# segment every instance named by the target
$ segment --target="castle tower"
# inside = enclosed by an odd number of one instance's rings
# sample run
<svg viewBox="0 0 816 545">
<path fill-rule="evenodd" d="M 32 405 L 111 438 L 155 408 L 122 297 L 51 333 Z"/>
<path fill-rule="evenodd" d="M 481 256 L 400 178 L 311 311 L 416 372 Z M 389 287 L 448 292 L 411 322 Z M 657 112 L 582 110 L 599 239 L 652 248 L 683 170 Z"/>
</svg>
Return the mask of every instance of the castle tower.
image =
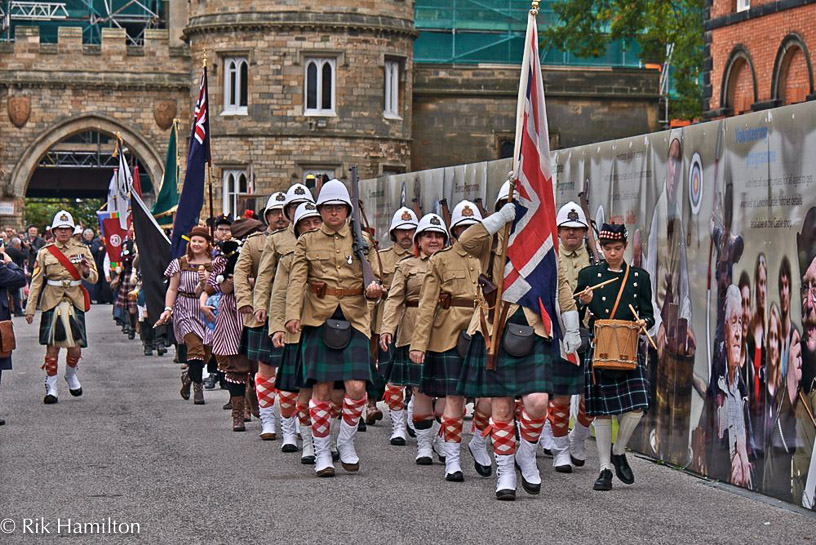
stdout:
<svg viewBox="0 0 816 545">
<path fill-rule="evenodd" d="M 242 193 L 254 191 L 262 196 L 304 180 L 307 174 L 325 174 L 332 178 L 348 178 L 349 166 L 358 165 L 361 178 L 410 170 L 412 42 L 415 36 L 413 2 L 390 0 L 328 0 L 318 3 L 301 0 L 271 2 L 252 0 L 194 0 L 190 5 L 189 21 L 183 37 L 189 43 L 194 79 L 197 83 L 204 58 L 208 66 L 214 175 L 217 184 L 216 197 L 226 213 L 242 208 Z M 198 83 L 191 85 L 191 100 L 195 103 Z"/>
</svg>

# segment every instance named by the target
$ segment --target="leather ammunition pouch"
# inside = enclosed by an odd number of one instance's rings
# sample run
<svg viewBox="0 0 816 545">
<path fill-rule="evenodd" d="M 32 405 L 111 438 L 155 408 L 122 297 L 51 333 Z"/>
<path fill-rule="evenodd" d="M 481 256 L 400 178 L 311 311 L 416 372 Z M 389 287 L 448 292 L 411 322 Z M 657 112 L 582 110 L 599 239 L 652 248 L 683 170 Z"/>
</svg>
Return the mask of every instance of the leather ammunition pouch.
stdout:
<svg viewBox="0 0 816 545">
<path fill-rule="evenodd" d="M 323 339 L 326 346 L 331 349 L 336 350 L 343 350 L 349 345 L 351 338 L 352 331 L 350 322 L 345 320 L 331 319 L 327 319 L 324 329 Z"/>
<path fill-rule="evenodd" d="M 532 350 L 535 339 L 535 335 L 534 328 L 528 325 L 512 323 L 506 323 L 502 343 L 505 352 L 510 356 L 519 358 L 528 356 Z"/>
</svg>

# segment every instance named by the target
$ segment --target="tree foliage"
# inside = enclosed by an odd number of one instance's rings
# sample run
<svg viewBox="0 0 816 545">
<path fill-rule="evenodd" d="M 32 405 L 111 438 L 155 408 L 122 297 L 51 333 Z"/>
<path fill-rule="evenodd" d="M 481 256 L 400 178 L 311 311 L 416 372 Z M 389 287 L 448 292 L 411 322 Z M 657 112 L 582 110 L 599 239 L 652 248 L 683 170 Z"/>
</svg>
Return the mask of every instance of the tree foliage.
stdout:
<svg viewBox="0 0 816 545">
<path fill-rule="evenodd" d="M 604 55 L 611 40 L 622 39 L 630 43 L 636 41 L 641 45 L 641 59 L 645 62 L 662 64 L 666 60 L 668 44 L 674 44 L 674 51 L 671 60 L 674 94 L 670 103 L 670 117 L 692 120 L 702 114 L 702 88 L 700 80 L 704 54 L 704 0 L 562 0 L 553 4 L 553 8 L 562 23 L 545 29 L 546 40 L 562 49 L 572 51 L 581 56 L 598 57 Z"/>
<path fill-rule="evenodd" d="M 71 213 L 75 222 L 85 227 L 89 227 L 95 230 L 99 227 L 96 212 L 104 203 L 104 199 L 87 199 L 36 198 L 27 200 L 23 215 L 25 226 L 32 224 L 38 226 L 42 234 L 45 227 L 51 225 L 54 215 L 59 211 L 64 209 Z"/>
</svg>

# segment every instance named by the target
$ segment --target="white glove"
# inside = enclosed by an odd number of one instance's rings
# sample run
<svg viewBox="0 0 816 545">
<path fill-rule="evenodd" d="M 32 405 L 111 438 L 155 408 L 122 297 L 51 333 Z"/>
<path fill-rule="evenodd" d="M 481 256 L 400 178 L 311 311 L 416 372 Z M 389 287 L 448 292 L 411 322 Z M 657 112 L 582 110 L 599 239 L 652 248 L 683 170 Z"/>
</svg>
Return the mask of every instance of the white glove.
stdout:
<svg viewBox="0 0 816 545">
<path fill-rule="evenodd" d="M 515 205 L 512 203 L 507 203 L 496 213 L 489 216 L 482 221 L 483 225 L 490 235 L 494 235 L 496 233 L 506 224 L 511 222 L 515 219 L 516 215 Z"/>
<path fill-rule="evenodd" d="M 582 342 L 579 330 L 579 315 L 577 311 L 567 311 L 561 315 L 566 330 L 564 336 L 564 350 L 566 354 L 575 353 L 580 347 Z"/>
</svg>

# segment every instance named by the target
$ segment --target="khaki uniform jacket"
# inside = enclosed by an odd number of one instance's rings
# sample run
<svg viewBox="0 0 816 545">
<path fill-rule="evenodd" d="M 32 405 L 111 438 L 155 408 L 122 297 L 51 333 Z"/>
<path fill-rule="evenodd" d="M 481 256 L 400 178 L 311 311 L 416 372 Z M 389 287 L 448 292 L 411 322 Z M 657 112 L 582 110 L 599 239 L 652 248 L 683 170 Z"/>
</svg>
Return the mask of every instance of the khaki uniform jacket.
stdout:
<svg viewBox="0 0 816 545">
<path fill-rule="evenodd" d="M 472 226 L 465 230 L 460 239 L 462 245 L 471 255 L 479 257 L 485 271 L 488 268 L 492 242 L 492 237 L 480 223 Z M 561 313 L 577 309 L 572 290 L 563 272 L 559 266 L 559 272 L 557 302 Z M 551 337 L 546 334 L 540 314 L 525 307 L 521 308 L 529 325 L 534 328 L 535 334 L 543 338 Z M 494 283 L 498 279 L 501 273 L 501 261 L 499 257 L 503 250 L 504 243 L 503 230 L 498 233 L 498 242 L 493 267 L 493 275 Z M 472 317 L 468 330 L 468 334 L 472 335 L 477 332 L 483 334 L 481 323 L 481 314 L 477 308 Z M 506 315 L 508 320 L 518 310 L 519 305 L 510 304 Z M 488 321 L 489 332 L 492 336 L 493 326 L 492 322 Z M 559 320 L 559 316 L 551 316 L 551 320 Z M 487 321 L 487 313 L 484 317 Z"/>
<path fill-rule="evenodd" d="M 454 298 L 475 302 L 479 276 L 481 272 L 481 264 L 478 259 L 468 254 L 459 242 L 455 241 L 452 246 L 439 251 L 430 257 L 424 284 L 421 291 L 416 323 L 411 340 L 410 350 L 441 352 L 449 350 L 456 346 L 461 331 L 466 329 L 473 314 L 473 306 L 466 308 L 451 305 L 448 309 L 443 309 L 439 303 L 440 293 L 449 293 Z"/>
<path fill-rule="evenodd" d="M 84 255 L 90 267 L 90 274 L 82 279 L 92 284 L 96 283 L 98 279 L 98 274 L 92 254 L 86 245 L 71 239 L 64 245 L 55 242 L 47 245 L 39 250 L 35 259 L 35 267 L 30 284 L 29 295 L 25 313 L 28 316 L 33 316 L 37 307 L 37 302 L 42 292 L 42 298 L 38 308 L 44 312 L 54 308 L 65 298 L 69 299 L 77 309 L 84 311 L 84 295 L 80 285 L 74 286 L 55 286 L 46 284 L 48 280 L 70 282 L 74 280 L 70 273 L 63 266 L 49 251 L 48 247 L 54 245 L 79 269 L 79 261 Z"/>
<path fill-rule="evenodd" d="M 280 258 L 274 278 L 269 307 L 269 328 L 270 336 L 275 333 L 280 331 L 285 333 L 285 344 L 295 344 L 299 342 L 300 338 L 300 333 L 292 334 L 285 329 L 285 313 L 291 269 L 294 256 L 294 252 L 290 252 Z"/>
<path fill-rule="evenodd" d="M 244 243 L 235 266 L 234 275 L 234 288 L 236 300 L 236 308 L 239 309 L 245 306 L 251 306 L 255 310 L 253 304 L 254 288 L 257 284 L 257 276 L 266 240 L 269 236 L 268 232 L 250 234 Z M 253 314 L 243 315 L 243 327 L 254 328 L 264 325 L 255 320 Z M 255 282 L 254 287 L 251 281 Z"/>
<path fill-rule="evenodd" d="M 586 248 L 582 243 L 577 250 L 570 252 L 566 252 L 562 245 L 560 248 L 559 257 L 559 277 L 563 276 L 567 282 L 571 291 L 574 293 L 577 286 L 578 274 L 581 269 L 591 265 L 591 259 Z"/>
<path fill-rule="evenodd" d="M 391 248 L 378 251 L 379 259 L 379 263 L 382 267 L 382 273 L 381 280 L 383 288 L 387 291 L 391 288 L 398 262 L 404 258 L 412 255 L 410 250 L 406 250 L 396 245 Z M 382 328 L 385 300 L 376 303 L 374 318 L 373 329 L 373 334 L 379 334 Z"/>
<path fill-rule="evenodd" d="M 395 341 L 395 347 L 402 347 L 410 344 L 413 330 L 418 314 L 418 307 L 413 306 L 407 307 L 405 302 L 413 302 L 418 303 L 422 286 L 423 286 L 428 266 L 429 257 L 419 257 L 411 256 L 403 259 L 397 263 L 389 291 L 387 300 L 382 304 L 383 312 L 383 319 L 380 332 L 394 335 L 396 331 L 398 335 Z"/>
<path fill-rule="evenodd" d="M 371 338 L 371 310 L 363 292 L 359 295 L 340 297 L 326 293 L 322 299 L 309 289 L 310 282 L 324 282 L 329 290 L 350 290 L 363 289 L 362 265 L 353 252 L 353 236 L 348 223 L 337 232 L 333 232 L 324 224 L 318 230 L 304 234 L 297 240 L 286 298 L 285 324 L 292 320 L 301 320 L 301 326 L 319 327 L 323 325 L 334 313 L 339 306 L 345 318 L 355 329 L 364 334 L 367 338 Z M 376 263 L 371 261 L 372 253 L 366 256 L 376 276 L 379 272 Z"/>
<path fill-rule="evenodd" d="M 272 233 L 266 238 L 256 278 L 252 305 L 254 310 L 264 310 L 268 312 L 273 280 L 277 267 L 278 260 L 284 255 L 293 251 L 297 242 L 294 232 L 294 228 L 291 224 L 285 229 L 281 229 Z"/>
</svg>

